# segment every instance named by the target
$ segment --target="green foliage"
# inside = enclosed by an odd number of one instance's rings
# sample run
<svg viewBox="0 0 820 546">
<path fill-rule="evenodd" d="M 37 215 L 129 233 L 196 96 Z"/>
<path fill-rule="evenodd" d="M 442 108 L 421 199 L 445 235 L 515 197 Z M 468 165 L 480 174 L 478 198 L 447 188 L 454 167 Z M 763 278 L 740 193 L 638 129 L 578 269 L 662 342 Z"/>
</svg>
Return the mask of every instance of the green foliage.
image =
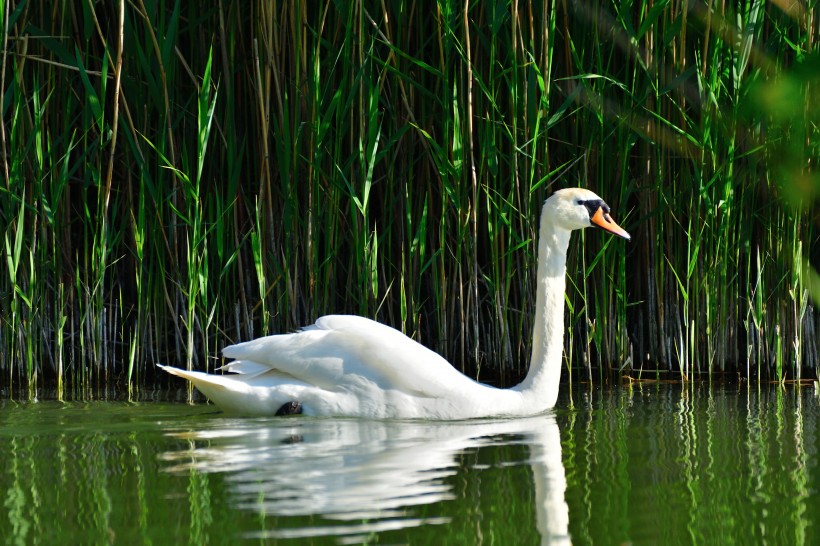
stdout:
<svg viewBox="0 0 820 546">
<path fill-rule="evenodd" d="M 635 239 L 628 246 L 591 231 L 574 241 L 569 257 L 567 366 L 599 382 L 614 372 L 655 375 L 736 372 L 748 377 L 797 378 L 818 366 L 816 297 L 818 156 L 816 8 L 782 9 L 759 1 L 722 5 L 663 2 L 544 3 L 266 2 L 207 4 L 142 0 L 130 4 L 55 2 L 48 11 L 6 3 L 3 28 L 0 217 L 6 271 L 0 277 L 0 384 L 30 390 L 57 384 L 59 392 L 81 397 L 111 386 L 134 388 L 153 382 L 155 361 L 209 370 L 223 345 L 261 335 L 292 330 L 326 313 L 358 313 L 389 323 L 434 349 L 471 375 L 510 384 L 522 376 L 529 360 L 537 220 L 542 201 L 556 188 L 581 185 L 600 193 Z"/>
</svg>

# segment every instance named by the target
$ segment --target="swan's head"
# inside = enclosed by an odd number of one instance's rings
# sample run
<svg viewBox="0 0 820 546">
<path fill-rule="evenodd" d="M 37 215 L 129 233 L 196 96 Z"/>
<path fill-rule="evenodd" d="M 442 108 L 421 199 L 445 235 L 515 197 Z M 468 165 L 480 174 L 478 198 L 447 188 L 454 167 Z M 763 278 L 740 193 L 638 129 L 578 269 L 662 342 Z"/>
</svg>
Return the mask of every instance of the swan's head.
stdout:
<svg viewBox="0 0 820 546">
<path fill-rule="evenodd" d="M 569 230 L 581 229 L 592 226 L 599 227 L 611 233 L 629 240 L 631 239 L 630 235 L 622 228 L 616 224 L 610 215 L 610 208 L 601 198 L 591 191 L 581 188 L 568 188 L 558 190 L 546 200 L 545 207 L 553 223 Z"/>
</svg>

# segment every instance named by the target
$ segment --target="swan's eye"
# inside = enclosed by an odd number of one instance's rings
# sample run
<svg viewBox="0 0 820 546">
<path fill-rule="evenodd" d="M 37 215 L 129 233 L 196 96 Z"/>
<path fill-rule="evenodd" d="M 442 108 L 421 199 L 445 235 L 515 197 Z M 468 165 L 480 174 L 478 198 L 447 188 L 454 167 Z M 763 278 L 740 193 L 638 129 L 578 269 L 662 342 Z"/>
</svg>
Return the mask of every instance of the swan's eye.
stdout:
<svg viewBox="0 0 820 546">
<path fill-rule="evenodd" d="M 576 202 L 576 204 L 580 206 L 585 204 L 585 201 L 580 199 L 579 198 Z"/>
<path fill-rule="evenodd" d="M 610 209 L 603 200 L 599 199 L 581 200 L 579 199 L 577 204 L 585 206 L 589 214 L 590 218 L 597 212 L 599 208 L 602 208 L 604 213 L 609 213 Z"/>
</svg>

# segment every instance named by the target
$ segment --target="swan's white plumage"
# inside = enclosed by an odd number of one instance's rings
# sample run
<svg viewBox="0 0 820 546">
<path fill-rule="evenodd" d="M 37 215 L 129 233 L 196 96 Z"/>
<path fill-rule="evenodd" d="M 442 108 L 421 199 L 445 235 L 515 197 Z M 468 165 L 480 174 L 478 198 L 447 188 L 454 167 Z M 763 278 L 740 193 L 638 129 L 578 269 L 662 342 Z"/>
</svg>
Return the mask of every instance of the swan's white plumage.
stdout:
<svg viewBox="0 0 820 546">
<path fill-rule="evenodd" d="M 461 374 L 439 355 L 392 328 L 363 317 L 342 315 L 325 316 L 296 333 L 269 336 L 225 348 L 222 355 L 235 360 L 221 369 L 232 374 L 214 375 L 162 366 L 165 371 L 185 378 L 223 410 L 245 414 L 273 415 L 283 404 L 298 400 L 305 414 L 395 418 L 457 419 L 497 416 L 524 416 L 546 411 L 556 403 L 561 367 L 566 252 L 570 230 L 588 227 L 592 221 L 607 230 L 627 238 L 627 234 L 605 214 L 605 220 L 591 218 L 595 207 L 608 209 L 594 193 L 579 188 L 557 191 L 544 205 L 539 236 L 538 283 L 531 366 L 527 378 L 513 389 L 500 389 L 481 384 Z"/>
</svg>

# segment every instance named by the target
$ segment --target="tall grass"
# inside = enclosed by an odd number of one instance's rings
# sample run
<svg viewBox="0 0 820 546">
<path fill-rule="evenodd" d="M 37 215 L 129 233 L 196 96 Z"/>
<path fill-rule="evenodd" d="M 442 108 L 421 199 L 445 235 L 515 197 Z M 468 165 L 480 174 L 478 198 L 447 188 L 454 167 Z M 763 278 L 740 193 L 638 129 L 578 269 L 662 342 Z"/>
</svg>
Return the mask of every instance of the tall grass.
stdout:
<svg viewBox="0 0 820 546">
<path fill-rule="evenodd" d="M 569 257 L 567 366 L 589 381 L 607 381 L 616 373 L 635 377 L 692 376 L 794 379 L 817 373 L 817 312 L 810 296 L 819 246 L 812 198 L 817 189 L 817 11 L 797 3 L 784 12 L 778 3 L 591 3 L 247 2 L 191 3 L 142 0 L 129 3 L 3 3 L 1 222 L 5 260 L 0 282 L 0 384 L 11 390 L 56 386 L 58 395 L 89 396 L 109 387 L 132 389 L 153 383 L 155 361 L 211 370 L 222 346 L 264 334 L 289 331 L 329 312 L 358 313 L 386 322 L 424 343 L 473 376 L 509 385 L 522 376 L 528 363 L 538 210 L 553 189 L 581 184 L 603 195 L 635 239 L 629 246 L 590 231 L 574 240 Z"/>
</svg>

